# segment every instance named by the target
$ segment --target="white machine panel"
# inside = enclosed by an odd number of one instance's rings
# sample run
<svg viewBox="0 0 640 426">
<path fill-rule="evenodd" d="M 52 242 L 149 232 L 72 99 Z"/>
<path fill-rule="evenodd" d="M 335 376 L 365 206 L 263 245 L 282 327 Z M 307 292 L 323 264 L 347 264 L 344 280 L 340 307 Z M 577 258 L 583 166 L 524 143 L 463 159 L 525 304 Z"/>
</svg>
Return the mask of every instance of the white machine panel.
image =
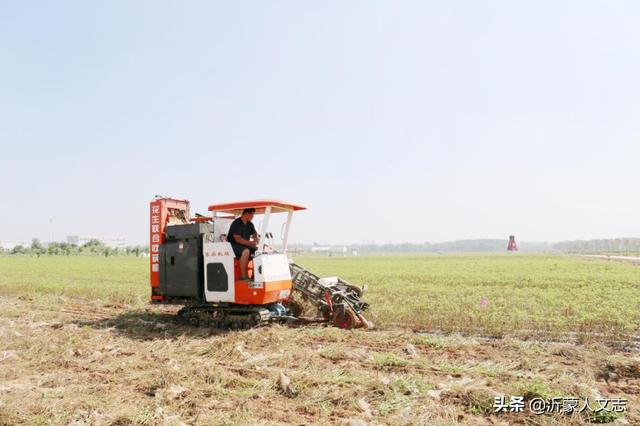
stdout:
<svg viewBox="0 0 640 426">
<path fill-rule="evenodd" d="M 226 242 L 215 242 L 211 243 L 207 242 L 203 244 L 204 268 L 204 288 L 205 300 L 208 302 L 229 302 L 233 303 L 235 300 L 234 253 L 230 243 Z M 208 276 L 209 264 L 221 264 L 226 272 L 228 279 L 227 287 L 226 291 L 209 291 L 207 283 Z"/>
<path fill-rule="evenodd" d="M 287 280 L 291 280 L 289 264 L 287 257 L 283 254 L 261 254 L 253 259 L 254 273 L 254 279 L 257 283 Z"/>
<path fill-rule="evenodd" d="M 213 222 L 214 228 L 214 242 L 227 242 L 227 236 L 230 226 L 234 219 L 219 218 L 215 218 Z"/>
</svg>

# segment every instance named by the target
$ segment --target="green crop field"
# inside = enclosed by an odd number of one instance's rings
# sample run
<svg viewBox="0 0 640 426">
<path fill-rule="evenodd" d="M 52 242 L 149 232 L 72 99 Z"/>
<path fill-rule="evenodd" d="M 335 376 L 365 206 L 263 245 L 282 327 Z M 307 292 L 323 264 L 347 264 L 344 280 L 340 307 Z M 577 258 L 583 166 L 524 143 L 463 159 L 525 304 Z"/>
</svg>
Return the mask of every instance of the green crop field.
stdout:
<svg viewBox="0 0 640 426">
<path fill-rule="evenodd" d="M 367 283 L 371 291 L 367 294 L 372 307 L 371 318 L 381 325 L 406 325 L 417 329 L 474 332 L 493 335 L 501 335 L 517 331 L 521 334 L 542 333 L 551 335 L 576 332 L 620 337 L 634 335 L 640 327 L 640 268 L 632 264 L 554 255 L 517 255 L 388 256 L 353 258 L 319 258 L 299 259 L 300 263 L 321 274 L 336 274 L 358 283 Z"/>
<path fill-rule="evenodd" d="M 372 307 L 367 316 L 381 329 L 402 326 L 418 330 L 453 332 L 493 336 L 512 335 L 560 335 L 571 332 L 591 338 L 624 339 L 634 335 L 640 327 L 640 268 L 632 264 L 567 256 L 518 254 L 514 255 L 447 255 L 335 257 L 302 256 L 293 260 L 322 276 L 340 276 L 356 284 L 368 284 L 366 298 Z M 148 264 L 146 259 L 125 257 L 0 257 L 0 293 L 49 293 L 92 298 L 121 303 L 144 304 L 148 299 Z"/>
</svg>

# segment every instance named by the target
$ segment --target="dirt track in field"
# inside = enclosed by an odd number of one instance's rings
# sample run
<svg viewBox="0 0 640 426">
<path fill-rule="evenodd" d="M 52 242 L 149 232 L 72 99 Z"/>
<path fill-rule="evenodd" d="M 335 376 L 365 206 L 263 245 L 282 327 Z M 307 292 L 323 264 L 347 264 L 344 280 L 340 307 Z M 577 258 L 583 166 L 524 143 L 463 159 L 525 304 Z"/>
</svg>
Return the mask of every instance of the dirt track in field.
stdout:
<svg viewBox="0 0 640 426">
<path fill-rule="evenodd" d="M 409 330 L 345 331 L 318 325 L 293 328 L 277 326 L 227 333 L 176 325 L 173 320 L 174 308 L 115 305 L 97 301 L 48 296 L 29 297 L 1 296 L 0 301 L 0 424 L 257 424 L 586 424 L 588 419 L 584 414 L 534 415 L 526 410 L 522 413 L 494 414 L 493 402 L 496 395 L 535 397 L 628 398 L 627 413 L 617 423 L 640 424 L 640 358 L 637 354 L 601 344 L 589 345 L 417 334 Z"/>
<path fill-rule="evenodd" d="M 640 264 L 640 257 L 636 256 L 630 256 L 608 255 L 582 255 L 583 257 L 590 258 L 608 260 L 621 261 L 632 262 L 630 263 Z"/>
</svg>

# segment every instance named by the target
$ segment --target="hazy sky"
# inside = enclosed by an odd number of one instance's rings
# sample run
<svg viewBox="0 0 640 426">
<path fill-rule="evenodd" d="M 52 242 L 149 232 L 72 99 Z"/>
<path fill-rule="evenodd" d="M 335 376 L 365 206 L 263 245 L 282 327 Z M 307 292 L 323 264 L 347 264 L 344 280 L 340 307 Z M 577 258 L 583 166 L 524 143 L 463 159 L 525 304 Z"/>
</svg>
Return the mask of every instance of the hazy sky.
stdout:
<svg viewBox="0 0 640 426">
<path fill-rule="evenodd" d="M 213 203 L 256 198 L 277 198 L 301 203 L 310 209 L 294 217 L 292 240 L 302 242 L 431 242 L 470 238 L 502 238 L 514 233 L 519 240 L 535 241 L 640 236 L 640 49 L 640 3 L 633 1 L 246 1 L 242 2 L 86 1 L 14 1 L 0 1 L 0 239 L 49 239 L 49 220 L 54 219 L 53 240 L 63 240 L 70 234 L 126 237 L 129 243 L 147 242 L 148 201 L 156 194 L 191 199 L 193 210 L 203 212 Z"/>
</svg>

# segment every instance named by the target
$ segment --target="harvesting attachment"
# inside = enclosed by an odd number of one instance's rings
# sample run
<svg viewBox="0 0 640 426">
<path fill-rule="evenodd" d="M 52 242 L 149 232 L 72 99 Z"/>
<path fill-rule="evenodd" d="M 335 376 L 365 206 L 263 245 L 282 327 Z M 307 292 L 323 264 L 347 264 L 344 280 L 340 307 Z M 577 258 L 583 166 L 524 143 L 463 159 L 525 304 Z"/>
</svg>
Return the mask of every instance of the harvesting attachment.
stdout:
<svg viewBox="0 0 640 426">
<path fill-rule="evenodd" d="M 321 278 L 303 267 L 295 263 L 289 263 L 292 278 L 294 294 L 300 294 L 302 300 L 316 307 L 321 315 L 326 321 L 330 321 L 337 327 L 345 329 L 360 328 L 371 329 L 375 326 L 363 317 L 363 312 L 368 309 L 369 305 L 361 299 L 366 288 L 354 285 L 338 277 Z M 303 305 L 296 301 L 292 301 L 292 309 L 297 317 L 302 314 Z"/>
</svg>

